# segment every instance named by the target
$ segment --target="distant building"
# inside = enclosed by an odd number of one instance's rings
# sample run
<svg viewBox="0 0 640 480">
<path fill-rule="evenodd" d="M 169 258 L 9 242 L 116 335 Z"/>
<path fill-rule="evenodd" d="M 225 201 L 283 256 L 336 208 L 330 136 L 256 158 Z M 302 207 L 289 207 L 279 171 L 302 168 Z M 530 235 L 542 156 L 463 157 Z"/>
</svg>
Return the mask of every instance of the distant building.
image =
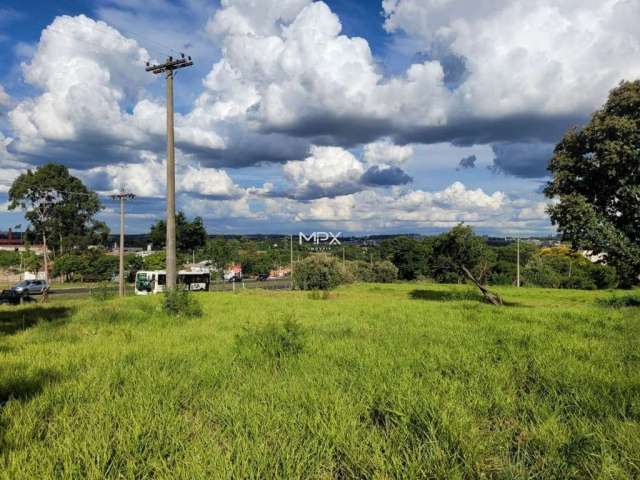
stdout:
<svg viewBox="0 0 640 480">
<path fill-rule="evenodd" d="M 283 278 L 289 276 L 291 273 L 291 268 L 287 266 L 280 266 L 271 270 L 269 273 L 269 277 L 274 278 Z"/>
<path fill-rule="evenodd" d="M 226 266 L 223 271 L 223 276 L 224 280 L 229 280 L 233 278 L 242 278 L 242 267 L 239 263 L 235 263 Z"/>
<path fill-rule="evenodd" d="M 27 245 L 24 241 L 21 233 L 15 234 L 10 228 L 7 233 L 0 233 L 0 251 L 25 251 L 30 250 L 34 252 L 35 254 L 40 255 L 44 254 L 44 247 L 41 245 Z"/>
<path fill-rule="evenodd" d="M 147 245 L 146 250 L 139 249 L 136 253 L 136 256 L 143 257 L 143 258 L 151 255 L 156 252 L 152 250 L 152 244 L 150 243 L 148 244 Z"/>
</svg>

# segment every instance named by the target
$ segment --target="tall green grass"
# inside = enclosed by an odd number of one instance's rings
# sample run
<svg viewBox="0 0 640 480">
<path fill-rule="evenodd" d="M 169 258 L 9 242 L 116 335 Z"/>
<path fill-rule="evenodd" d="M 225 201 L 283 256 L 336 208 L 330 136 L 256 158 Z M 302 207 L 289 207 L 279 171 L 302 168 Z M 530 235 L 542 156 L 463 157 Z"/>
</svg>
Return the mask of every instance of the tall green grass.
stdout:
<svg viewBox="0 0 640 480">
<path fill-rule="evenodd" d="M 501 309 L 483 304 L 474 292 L 463 287 L 422 284 L 357 285 L 339 289 L 328 299 L 318 302 L 303 292 L 252 292 L 202 294 L 203 317 L 171 317 L 163 312 L 161 298 L 146 297 L 104 301 L 80 300 L 14 308 L 0 307 L 0 478 L 8 478 L 468 478 L 640 478 L 640 309 L 609 307 L 600 303 L 607 293 L 503 288 L 499 292 L 509 304 Z"/>
</svg>

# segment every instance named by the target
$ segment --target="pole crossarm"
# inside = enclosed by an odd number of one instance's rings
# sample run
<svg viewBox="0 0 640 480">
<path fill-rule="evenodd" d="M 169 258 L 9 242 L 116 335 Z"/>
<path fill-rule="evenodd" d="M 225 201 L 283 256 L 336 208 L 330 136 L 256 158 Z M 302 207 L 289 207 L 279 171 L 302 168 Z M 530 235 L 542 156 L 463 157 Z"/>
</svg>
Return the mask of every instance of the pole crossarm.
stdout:
<svg viewBox="0 0 640 480">
<path fill-rule="evenodd" d="M 165 63 L 157 65 L 151 65 L 148 61 L 145 69 L 147 72 L 151 72 L 155 74 L 159 74 L 167 71 L 171 71 L 191 66 L 194 64 L 190 56 L 186 58 L 183 54 L 182 57 L 178 59 L 174 59 L 173 57 L 169 57 Z"/>
<path fill-rule="evenodd" d="M 114 194 L 110 195 L 113 200 L 117 200 L 121 198 L 125 199 L 126 200 L 131 200 L 135 199 L 136 195 L 132 193 L 125 193 L 121 192 L 123 193 Z"/>
</svg>

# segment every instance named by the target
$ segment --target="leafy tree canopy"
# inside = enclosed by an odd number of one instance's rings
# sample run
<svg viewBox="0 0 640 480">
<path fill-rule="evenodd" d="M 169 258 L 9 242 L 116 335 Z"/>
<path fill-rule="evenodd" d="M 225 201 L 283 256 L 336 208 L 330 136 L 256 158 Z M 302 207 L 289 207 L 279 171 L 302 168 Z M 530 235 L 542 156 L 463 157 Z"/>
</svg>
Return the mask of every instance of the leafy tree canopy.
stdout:
<svg viewBox="0 0 640 480">
<path fill-rule="evenodd" d="M 183 212 L 179 212 L 176 216 L 176 232 L 177 250 L 184 252 L 189 252 L 197 249 L 205 245 L 208 236 L 201 217 L 195 217 L 193 221 L 189 222 Z M 154 248 L 163 248 L 166 244 L 166 223 L 162 220 L 158 220 L 151 228 L 150 235 Z"/>
<path fill-rule="evenodd" d="M 73 246 L 94 234 L 103 239 L 109 234 L 104 223 L 94 221 L 94 216 L 103 208 L 96 193 L 88 190 L 81 180 L 71 175 L 66 167 L 59 164 L 49 163 L 39 167 L 35 171 L 29 170 L 16 178 L 8 192 L 9 210 L 20 208 L 26 211 L 25 218 L 31 223 L 26 238 L 41 240 L 46 233 L 49 248 L 55 251 L 61 250 L 63 239 L 75 241 Z"/>
<path fill-rule="evenodd" d="M 437 281 L 447 283 L 455 281 L 462 282 L 465 277 L 461 267 L 466 267 L 481 282 L 485 281 L 492 261 L 493 252 L 487 246 L 485 241 L 480 237 L 476 235 L 470 226 L 459 224 L 446 233 L 438 236 L 433 242 L 432 265 L 432 275 Z"/>
<path fill-rule="evenodd" d="M 547 196 L 559 201 L 548 209 L 552 220 L 557 226 L 564 239 L 571 242 L 573 247 L 588 250 L 598 254 L 604 254 L 606 262 L 616 267 L 623 287 L 636 283 L 640 270 L 640 81 L 622 83 L 612 91 L 606 104 L 594 114 L 588 125 L 581 130 L 573 129 L 567 132 L 556 148 L 549 166 L 553 178 L 544 191 Z"/>
</svg>

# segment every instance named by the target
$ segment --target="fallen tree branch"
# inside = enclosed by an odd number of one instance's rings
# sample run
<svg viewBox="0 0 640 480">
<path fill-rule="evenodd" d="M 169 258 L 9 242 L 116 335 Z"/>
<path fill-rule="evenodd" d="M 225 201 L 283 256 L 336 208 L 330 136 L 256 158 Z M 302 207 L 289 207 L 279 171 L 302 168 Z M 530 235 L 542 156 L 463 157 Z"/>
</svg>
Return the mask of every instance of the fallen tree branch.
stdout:
<svg viewBox="0 0 640 480">
<path fill-rule="evenodd" d="M 481 292 L 484 298 L 490 303 L 494 305 L 499 306 L 503 305 L 502 298 L 498 295 L 489 291 L 487 288 L 480 284 L 468 269 L 463 265 L 462 270 L 467 277 L 467 278 L 471 280 Z"/>
</svg>

